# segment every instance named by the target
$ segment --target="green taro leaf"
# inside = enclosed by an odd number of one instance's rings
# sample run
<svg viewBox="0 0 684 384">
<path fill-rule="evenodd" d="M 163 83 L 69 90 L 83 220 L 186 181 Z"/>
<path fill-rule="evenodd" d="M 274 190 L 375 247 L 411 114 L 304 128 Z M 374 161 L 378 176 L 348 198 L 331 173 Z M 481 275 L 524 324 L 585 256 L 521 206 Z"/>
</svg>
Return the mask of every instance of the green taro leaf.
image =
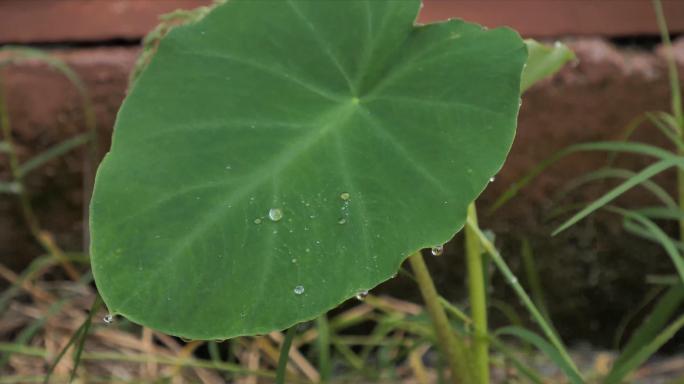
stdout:
<svg viewBox="0 0 684 384">
<path fill-rule="evenodd" d="M 551 46 L 541 44 L 536 41 L 531 39 L 525 40 L 528 51 L 528 59 L 522 75 L 521 86 L 523 92 L 541 80 L 554 74 L 562 68 L 569 62 L 577 59 L 573 51 L 564 44 L 557 41 Z"/>
<path fill-rule="evenodd" d="M 349 298 L 392 277 L 404 259 L 417 250 L 446 242 L 463 226 L 467 208 L 502 165 L 514 137 L 519 100 L 521 74 L 527 48 L 516 32 L 505 28 L 489 30 L 459 20 L 427 25 L 413 25 L 421 2 L 378 0 L 356 1 L 262 1 L 232 0 L 215 8 L 201 21 L 172 30 L 162 41 L 155 56 L 135 84 L 118 115 L 111 151 L 99 168 L 91 207 L 92 263 L 98 289 L 111 312 L 171 334 L 198 339 L 221 339 L 241 335 L 264 333 L 313 318 Z"/>
</svg>

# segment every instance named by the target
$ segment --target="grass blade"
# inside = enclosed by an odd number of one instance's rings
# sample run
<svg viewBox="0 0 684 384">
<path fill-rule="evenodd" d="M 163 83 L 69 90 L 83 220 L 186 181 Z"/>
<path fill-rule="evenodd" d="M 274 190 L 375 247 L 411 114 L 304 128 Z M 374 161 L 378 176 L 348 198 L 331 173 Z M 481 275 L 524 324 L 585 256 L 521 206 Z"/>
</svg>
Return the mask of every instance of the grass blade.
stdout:
<svg viewBox="0 0 684 384">
<path fill-rule="evenodd" d="M 634 333 L 614 364 L 613 370 L 619 370 L 619 367 L 623 362 L 628 360 L 637 353 L 651 340 L 656 336 L 659 330 L 663 328 L 671 317 L 678 309 L 684 300 L 684 285 L 678 285 L 670 288 L 658 301 L 649 315 L 640 327 Z"/>
<path fill-rule="evenodd" d="M 672 209 L 667 207 L 657 206 L 652 207 L 646 207 L 632 210 L 632 212 L 639 214 L 652 219 L 674 220 L 677 221 L 684 220 L 684 213 L 678 209 Z"/>
<path fill-rule="evenodd" d="M 530 313 L 532 317 L 540 327 L 547 338 L 556 349 L 564 361 L 564 364 L 571 368 L 573 372 L 573 377 L 582 377 L 559 337 L 557 336 L 552 327 L 535 305 L 519 283 L 517 278 L 512 272 L 497 250 L 476 224 L 468 219 L 465 224 L 472 228 L 479 238 L 482 245 L 491 256 L 493 261 L 504 276 L 506 280 Z"/>
<path fill-rule="evenodd" d="M 633 308 L 631 308 L 627 314 L 623 316 L 619 324 L 618 325 L 614 336 L 612 349 L 619 350 L 623 348 L 621 348 L 623 338 L 628 327 L 636 317 L 644 311 L 647 307 L 650 308 L 652 303 L 661 295 L 665 288 L 658 286 L 650 289 L 640 303 Z"/>
<path fill-rule="evenodd" d="M 486 215 L 491 215 L 499 208 L 504 205 L 515 196 L 526 186 L 548 168 L 562 159 L 572 154 L 583 152 L 603 151 L 643 155 L 657 158 L 661 160 L 671 160 L 677 157 L 671 153 L 655 146 L 639 143 L 612 141 L 603 142 L 585 143 L 570 146 L 558 152 L 553 156 L 546 159 L 533 168 L 524 176 L 502 193 L 488 210 Z"/>
<path fill-rule="evenodd" d="M 574 366 L 568 364 L 567 360 L 562 355 L 559 350 L 541 337 L 534 333 L 521 327 L 513 326 L 509 326 L 498 329 L 495 333 L 498 336 L 506 335 L 513 336 L 533 345 L 544 354 L 561 369 L 568 378 L 572 384 L 579 384 L 583 383 L 583 379 L 579 375 L 574 367 Z"/>
<path fill-rule="evenodd" d="M 675 335 L 684 325 L 684 315 L 682 315 L 673 322 L 661 332 L 647 343 L 643 345 L 632 355 L 628 358 L 615 365 L 613 369 L 605 380 L 604 384 L 617 384 L 622 382 L 622 380 L 652 355 L 663 345 Z"/>
<path fill-rule="evenodd" d="M 604 206 L 628 190 L 661 172 L 671 167 L 676 165 L 681 167 L 684 162 L 678 158 L 671 158 L 673 159 L 663 160 L 649 166 L 630 178 L 587 206 L 579 212 L 566 221 L 551 234 L 556 235 L 584 218 L 590 214 Z"/>
<path fill-rule="evenodd" d="M 660 243 L 659 238 L 652 233 L 649 229 L 640 224 L 632 220 L 625 219 L 623 222 L 623 227 L 628 233 L 655 243 Z M 684 252 L 684 243 L 675 240 L 671 238 L 669 239 L 672 243 L 680 252 Z M 681 278 L 676 278 L 677 282 L 681 281 Z"/>
<path fill-rule="evenodd" d="M 675 125 L 673 125 L 674 121 L 669 114 L 663 113 L 655 114 L 657 113 L 646 113 L 648 120 L 658 128 L 676 147 L 679 152 L 684 151 L 684 143 L 681 137 L 678 136 L 679 132 L 679 128 Z"/>
<path fill-rule="evenodd" d="M 628 179 L 637 173 L 627 169 L 611 168 L 602 168 L 595 171 L 590 172 L 572 180 L 565 186 L 564 186 L 554 199 L 558 200 L 562 200 L 574 190 L 584 185 L 594 181 L 612 178 L 621 179 Z M 664 204 L 668 207 L 674 209 L 678 209 L 677 202 L 670 196 L 668 192 L 656 183 L 650 180 L 645 180 L 639 185 L 650 192 Z"/>
<path fill-rule="evenodd" d="M 509 360 L 517 369 L 520 373 L 524 376 L 532 383 L 539 384 L 543 384 L 544 380 L 532 369 L 526 365 L 521 361 L 517 357 L 514 351 L 509 348 L 501 341 L 496 337 L 490 335 L 489 339 L 491 344 L 493 348 L 497 350 Z"/>
<path fill-rule="evenodd" d="M 43 383 L 48 384 L 50 381 L 53 372 L 58 363 L 59 363 L 67 351 L 79 338 L 83 332 L 86 327 L 86 324 L 90 324 L 90 320 L 91 319 L 87 318 L 71 337 L 63 348 L 58 354 L 50 365 L 46 373 Z"/>
<path fill-rule="evenodd" d="M 47 162 L 64 154 L 86 143 L 90 140 L 91 136 L 89 133 L 83 133 L 63 141 L 32 158 L 19 167 L 19 175 L 24 176 L 33 170 L 41 166 Z"/>
<path fill-rule="evenodd" d="M 78 366 L 80 362 L 86 339 L 88 335 L 92 322 L 92 318 L 102 304 L 102 301 L 99 295 L 97 295 L 87 316 L 76 347 L 73 359 L 73 367 L 69 379 L 69 383 L 72 383 L 76 376 Z"/>
<path fill-rule="evenodd" d="M 530 288 L 534 303 L 540 308 L 540 311 L 546 318 L 550 322 L 545 303 L 544 294 L 538 269 L 535 262 L 532 248 L 528 239 L 527 238 L 523 238 L 521 246 L 521 257 L 528 283 Z"/>
<path fill-rule="evenodd" d="M 608 210 L 622 214 L 626 219 L 633 220 L 637 222 L 655 238 L 661 245 L 671 259 L 684 285 L 684 259 L 679 251 L 675 242 L 659 227 L 655 223 L 649 219 L 632 211 L 622 209 L 614 207 L 608 207 Z"/>
<path fill-rule="evenodd" d="M 666 48 L 666 59 L 668 67 L 668 76 L 670 81 L 671 99 L 672 110 L 678 127 L 684 127 L 684 112 L 682 109 L 682 99 L 678 74 L 677 66 L 674 55 L 666 21 L 661 2 L 658 0 L 653 0 L 653 4 L 657 21 L 664 47 Z"/>
</svg>

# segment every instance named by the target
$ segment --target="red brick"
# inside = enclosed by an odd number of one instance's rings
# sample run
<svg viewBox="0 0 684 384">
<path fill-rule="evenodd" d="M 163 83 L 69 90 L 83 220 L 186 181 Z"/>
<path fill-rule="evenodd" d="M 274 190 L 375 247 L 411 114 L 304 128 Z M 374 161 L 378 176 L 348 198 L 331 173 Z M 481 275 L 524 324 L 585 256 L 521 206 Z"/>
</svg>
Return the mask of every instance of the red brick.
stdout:
<svg viewBox="0 0 684 384">
<path fill-rule="evenodd" d="M 426 22 L 458 17 L 492 27 L 506 25 L 516 28 L 522 35 L 532 37 L 555 37 L 567 35 L 595 35 L 614 36 L 658 34 L 651 3 L 644 0 L 603 0 L 599 1 L 577 0 L 487 0 L 426 0 L 419 21 Z M 156 25 L 158 15 L 180 8 L 187 9 L 212 3 L 210 0 L 1 0 L 0 5 L 0 43 L 71 42 L 105 41 L 115 39 L 139 39 Z M 684 32 L 684 1 L 670 0 L 664 2 L 671 30 L 675 32 Z"/>
</svg>

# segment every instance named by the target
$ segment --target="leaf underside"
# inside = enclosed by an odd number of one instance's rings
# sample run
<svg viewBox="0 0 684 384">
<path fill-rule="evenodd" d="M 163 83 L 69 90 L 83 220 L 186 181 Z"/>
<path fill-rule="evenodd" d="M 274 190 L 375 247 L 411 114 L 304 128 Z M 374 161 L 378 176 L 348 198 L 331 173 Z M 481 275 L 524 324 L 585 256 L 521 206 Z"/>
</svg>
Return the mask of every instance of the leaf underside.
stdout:
<svg viewBox="0 0 684 384">
<path fill-rule="evenodd" d="M 217 339 L 270 332 L 317 316 L 349 298 L 392 277 L 403 260 L 416 250 L 446 242 L 463 226 L 467 205 L 475 199 L 502 165 L 514 137 L 519 101 L 520 78 L 527 48 L 515 31 L 505 28 L 489 30 L 459 20 L 414 26 L 420 1 L 265 1 L 229 0 L 197 23 L 173 29 L 160 45 L 155 57 L 132 89 L 118 114 L 111 151 L 99 167 L 91 206 L 92 266 L 98 289 L 111 312 L 167 333 L 197 339 Z"/>
</svg>

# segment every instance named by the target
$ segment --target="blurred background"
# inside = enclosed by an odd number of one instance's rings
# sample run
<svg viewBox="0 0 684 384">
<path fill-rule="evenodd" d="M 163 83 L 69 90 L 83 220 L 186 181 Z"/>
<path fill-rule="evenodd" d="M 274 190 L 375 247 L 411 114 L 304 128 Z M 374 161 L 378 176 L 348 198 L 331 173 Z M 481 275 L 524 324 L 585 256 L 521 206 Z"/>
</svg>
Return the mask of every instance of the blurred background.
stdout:
<svg viewBox="0 0 684 384">
<path fill-rule="evenodd" d="M 480 199 L 481 225 L 495 235 L 497 245 L 517 273 L 525 275 L 523 252 L 531 252 L 549 313 L 563 339 L 576 350 L 590 350 L 590 364 L 599 364 L 600 352 L 615 349 L 616 331 L 629 333 L 643 314 L 637 308 L 652 292 L 654 280 L 674 274 L 672 264 L 659 245 L 625 233 L 620 217 L 598 213 L 555 238 L 549 234 L 559 224 L 558 207 L 591 201 L 613 184 L 593 184 L 562 195 L 569 181 L 601 167 L 607 159 L 604 153 L 575 155 L 550 167 L 492 215 L 484 213 L 505 190 L 536 166 L 570 144 L 619 139 L 634 118 L 644 112 L 670 109 L 670 94 L 666 63 L 652 4 L 642 0 L 487 0 L 483 1 L 425 0 L 419 22 L 429 22 L 458 17 L 490 27 L 510 25 L 524 36 L 547 42 L 563 41 L 577 54 L 577 60 L 553 77 L 533 87 L 524 95 L 516 141 L 505 167 Z M 81 91 L 64 74 L 40 60 L 25 60 L 0 68 L 1 85 L 18 158 L 25 162 L 97 126 L 96 145 L 69 145 L 25 175 L 24 189 L 38 223 L 27 223 L 24 202 L 13 193 L 0 193 L 0 287 L 4 292 L 24 284 L 20 276 L 53 245 L 76 260 L 70 268 L 40 267 L 37 281 L 3 296 L 0 319 L 0 341 L 12 342 L 33 324 L 35 329 L 23 343 L 41 347 L 31 355 L 2 351 L 0 374 L 26 379 L 46 372 L 44 356 L 54 356 L 77 328 L 93 298 L 92 288 L 72 282 L 88 276 L 86 263 L 77 261 L 87 250 L 87 208 L 93 172 L 100 157 L 107 151 L 112 127 L 145 35 L 157 25 L 159 16 L 170 11 L 209 5 L 207 0 L 0 0 L 0 47 L 25 46 L 38 49 L 68 65 L 83 82 Z M 210 355 L 209 346 L 190 344 L 148 331 L 142 332 L 129 324 L 118 324 L 119 329 L 104 328 L 93 347 L 96 352 L 132 351 L 170 356 Z M 428 259 L 439 289 L 450 301 L 465 302 L 462 241 L 458 237 L 446 246 L 444 256 Z M 684 73 L 684 0 L 663 1 L 680 75 Z M 162 369 L 155 360 L 135 363 L 101 363 L 100 372 L 150 383 Z M 398 311 L 420 311 L 409 304 L 422 302 L 411 280 L 400 277 L 372 291 L 379 301 L 388 296 L 402 300 Z M 491 311 L 493 324 L 510 321 L 508 311 L 519 312 L 523 323 L 528 321 L 502 279 L 492 281 L 492 293 L 504 309 Z M 664 370 L 670 378 L 684 372 L 684 336 L 679 334 L 660 351 L 669 365 Z M 652 194 L 636 189 L 618 200 L 624 208 L 653 204 Z M 651 128 L 636 131 L 633 139 L 662 147 L 669 144 Z M 675 172 L 660 175 L 654 180 L 674 196 Z M 646 159 L 631 157 L 617 160 L 622 168 L 638 169 L 647 164 Z M 0 152 L 0 181 L 11 181 L 8 158 Z M 190 376 L 202 382 L 221 382 L 213 372 L 198 373 L 202 367 Z M 76 301 L 55 307 L 55 297 L 66 292 Z M 69 360 L 56 368 L 62 375 L 70 371 Z M 237 351 L 252 351 L 253 344 L 236 344 Z M 46 313 L 64 311 L 55 324 Z M 663 225 L 664 230 L 675 234 L 677 225 Z M 193 380 L 163 372 L 178 381 Z M 337 311 L 345 311 L 357 305 L 351 302 Z M 84 113 L 84 93 L 90 101 Z M 359 325 L 361 334 L 370 327 Z"/>
</svg>

